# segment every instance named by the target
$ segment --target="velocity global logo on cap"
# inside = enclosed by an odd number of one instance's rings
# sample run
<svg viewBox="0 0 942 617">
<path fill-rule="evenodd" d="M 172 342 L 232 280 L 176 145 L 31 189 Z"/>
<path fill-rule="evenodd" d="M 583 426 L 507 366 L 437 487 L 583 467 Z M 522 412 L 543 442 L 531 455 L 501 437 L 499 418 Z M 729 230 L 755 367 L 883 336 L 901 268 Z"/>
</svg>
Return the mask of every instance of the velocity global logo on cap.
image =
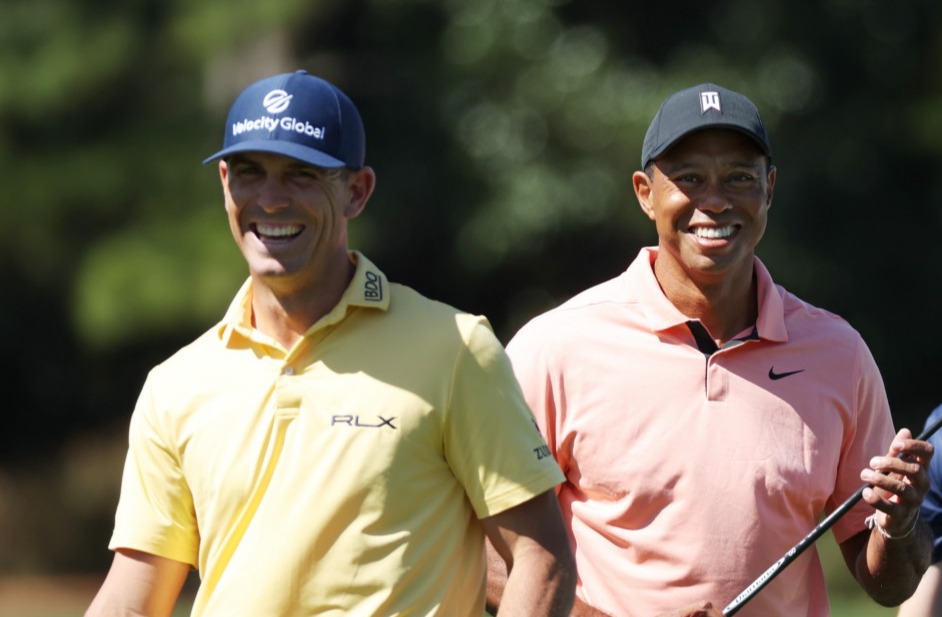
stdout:
<svg viewBox="0 0 942 617">
<path fill-rule="evenodd" d="M 263 116 L 253 120 L 248 118 L 234 123 L 232 127 L 233 138 L 249 131 L 261 131 L 270 132 L 278 128 L 303 135 L 318 140 L 324 140 L 326 132 L 326 127 L 316 127 L 307 121 L 302 121 L 292 117 L 275 118 L 271 116 Z M 267 93 L 262 101 L 262 105 L 270 114 L 278 114 L 287 110 L 294 96 L 281 89 L 276 89 Z"/>
<path fill-rule="evenodd" d="M 302 71 L 297 71 L 263 79 L 249 86 L 236 98 L 229 111 L 222 149 L 203 162 L 209 162 L 240 152 L 266 152 L 291 157 L 317 167 L 361 169 L 364 165 L 365 135 L 361 119 L 351 100 L 333 84 Z"/>
<path fill-rule="evenodd" d="M 305 135 L 314 139 L 323 140 L 326 135 L 326 127 L 315 127 L 306 121 L 303 122 L 291 117 L 286 117 L 279 119 L 268 116 L 264 116 L 254 120 L 247 119 L 234 123 L 232 127 L 232 134 L 234 137 L 250 131 L 260 131 L 270 132 L 278 128 Z"/>
<path fill-rule="evenodd" d="M 286 110 L 290 103 L 293 97 L 283 90 L 277 89 L 268 93 L 264 98 L 262 104 L 269 113 L 276 114 L 280 113 Z"/>
</svg>

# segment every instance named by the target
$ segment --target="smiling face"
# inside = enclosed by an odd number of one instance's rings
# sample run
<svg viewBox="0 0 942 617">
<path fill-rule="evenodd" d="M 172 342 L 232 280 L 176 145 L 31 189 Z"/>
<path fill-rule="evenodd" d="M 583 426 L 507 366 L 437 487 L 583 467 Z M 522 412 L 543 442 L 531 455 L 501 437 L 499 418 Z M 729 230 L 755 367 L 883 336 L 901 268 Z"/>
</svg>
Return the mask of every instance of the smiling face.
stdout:
<svg viewBox="0 0 942 617">
<path fill-rule="evenodd" d="M 319 282 L 333 280 L 349 270 L 347 235 L 348 220 L 360 214 L 374 187 L 373 171 L 366 167 L 358 171 L 320 169 L 288 157 L 266 153 L 250 152 L 233 155 L 219 164 L 229 224 L 234 238 L 247 263 L 252 277 L 268 286 L 294 293 L 316 288 Z"/>
<path fill-rule="evenodd" d="M 720 283 L 730 277 L 751 277 L 755 248 L 765 232 L 776 172 L 754 141 L 737 131 L 725 129 L 710 129 L 696 132 L 684 138 L 653 162 L 650 173 L 636 172 L 633 176 L 634 188 L 642 209 L 655 223 L 659 240 L 657 272 L 701 286 Z"/>
</svg>

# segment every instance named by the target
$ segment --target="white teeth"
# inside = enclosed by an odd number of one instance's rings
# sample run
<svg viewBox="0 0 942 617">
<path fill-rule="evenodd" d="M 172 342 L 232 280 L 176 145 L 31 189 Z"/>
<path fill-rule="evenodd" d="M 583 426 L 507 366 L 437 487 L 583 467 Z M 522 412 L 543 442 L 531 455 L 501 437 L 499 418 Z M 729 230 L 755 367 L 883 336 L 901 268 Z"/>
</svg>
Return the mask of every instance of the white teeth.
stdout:
<svg viewBox="0 0 942 617">
<path fill-rule="evenodd" d="M 298 233 L 302 230 L 302 226 L 294 224 L 295 225 L 275 225 L 259 223 L 256 226 L 256 230 L 259 235 L 271 237 L 284 237 L 294 235 Z"/>
<path fill-rule="evenodd" d="M 716 239 L 721 238 L 726 238 L 732 235 L 733 229 L 731 226 L 718 228 L 714 227 L 696 227 L 692 230 L 696 236 L 702 238 Z"/>
</svg>

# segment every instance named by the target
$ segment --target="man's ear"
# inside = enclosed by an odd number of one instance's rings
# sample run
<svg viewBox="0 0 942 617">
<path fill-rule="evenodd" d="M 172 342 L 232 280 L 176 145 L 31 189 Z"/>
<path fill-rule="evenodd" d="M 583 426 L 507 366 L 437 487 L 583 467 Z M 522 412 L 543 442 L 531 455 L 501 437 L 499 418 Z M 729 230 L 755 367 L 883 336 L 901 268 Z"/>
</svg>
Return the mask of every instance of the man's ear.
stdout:
<svg viewBox="0 0 942 617">
<path fill-rule="evenodd" d="M 773 198 L 774 186 L 777 174 L 777 168 L 770 165 L 767 177 L 767 203 L 768 207 L 771 207 L 772 199 Z"/>
<path fill-rule="evenodd" d="M 655 214 L 651 202 L 651 196 L 653 188 L 653 179 L 648 174 L 643 171 L 635 171 L 632 175 L 632 183 L 637 200 L 642 210 L 649 219 L 655 220 Z"/>
<path fill-rule="evenodd" d="M 345 215 L 349 218 L 354 218 L 362 212 L 368 200 L 375 189 L 376 177 L 374 170 L 369 167 L 363 167 L 362 169 L 350 172 L 350 176 L 348 179 L 348 186 L 350 194 L 350 200 L 344 210 Z"/>
<path fill-rule="evenodd" d="M 220 159 L 218 162 L 218 167 L 220 179 L 222 185 L 223 193 L 226 198 L 224 202 L 229 199 L 228 172 L 228 162 L 224 159 Z"/>
</svg>

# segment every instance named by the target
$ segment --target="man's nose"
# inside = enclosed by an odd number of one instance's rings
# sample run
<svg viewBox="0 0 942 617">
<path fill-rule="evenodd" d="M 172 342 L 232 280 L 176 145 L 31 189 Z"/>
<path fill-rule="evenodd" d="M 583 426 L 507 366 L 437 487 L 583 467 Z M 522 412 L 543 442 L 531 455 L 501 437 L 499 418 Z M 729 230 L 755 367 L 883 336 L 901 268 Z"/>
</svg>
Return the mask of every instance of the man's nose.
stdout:
<svg viewBox="0 0 942 617">
<path fill-rule="evenodd" d="M 701 209 L 713 212 L 720 212 L 730 208 L 731 204 L 730 200 L 721 182 L 715 181 L 711 181 L 706 184 L 698 202 L 697 206 Z"/>
<path fill-rule="evenodd" d="M 283 208 L 288 205 L 288 195 L 282 183 L 277 177 L 268 176 L 262 185 L 257 196 L 258 205 L 267 211 L 275 211 Z"/>
</svg>

